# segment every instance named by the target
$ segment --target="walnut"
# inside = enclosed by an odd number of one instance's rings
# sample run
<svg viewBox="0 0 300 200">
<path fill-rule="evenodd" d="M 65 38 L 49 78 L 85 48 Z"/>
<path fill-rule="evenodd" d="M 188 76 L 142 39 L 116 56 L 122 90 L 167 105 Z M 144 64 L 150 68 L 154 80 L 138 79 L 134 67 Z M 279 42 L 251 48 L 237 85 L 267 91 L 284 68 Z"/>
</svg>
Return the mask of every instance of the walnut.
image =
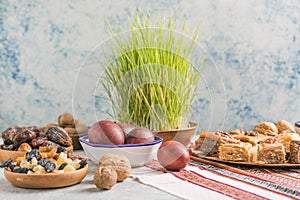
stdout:
<svg viewBox="0 0 300 200">
<path fill-rule="evenodd" d="M 114 167 L 108 166 L 99 166 L 95 173 L 94 172 L 94 177 L 93 181 L 97 188 L 109 190 L 110 189 L 116 184 L 117 180 L 117 172 L 112 168 Z"/>
<path fill-rule="evenodd" d="M 65 113 L 63 114 L 58 117 L 58 122 L 59 126 L 64 128 L 67 127 L 73 127 L 73 128 L 75 127 L 73 115 L 69 113 Z"/>
<path fill-rule="evenodd" d="M 124 180 L 130 176 L 131 166 L 129 161 L 128 158 L 122 155 L 112 154 L 106 154 L 100 158 L 98 166 L 101 167 L 106 166 L 110 166 L 116 171 L 117 175 L 117 181 L 119 182 Z"/>
</svg>

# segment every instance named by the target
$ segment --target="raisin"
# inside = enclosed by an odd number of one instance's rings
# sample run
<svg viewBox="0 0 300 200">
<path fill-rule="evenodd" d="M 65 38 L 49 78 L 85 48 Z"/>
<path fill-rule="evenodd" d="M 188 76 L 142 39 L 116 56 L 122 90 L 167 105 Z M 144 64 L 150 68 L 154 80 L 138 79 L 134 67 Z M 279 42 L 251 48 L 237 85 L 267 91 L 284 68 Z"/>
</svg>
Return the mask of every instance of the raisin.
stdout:
<svg viewBox="0 0 300 200">
<path fill-rule="evenodd" d="M 53 172 L 55 169 L 56 168 L 56 164 L 50 161 L 48 161 L 45 165 L 44 167 L 48 173 Z"/>
<path fill-rule="evenodd" d="M 13 144 L 9 144 L 11 145 L 3 145 L 2 144 L 1 149 L 6 150 L 15 150 L 15 148 Z"/>
<path fill-rule="evenodd" d="M 48 162 L 46 158 L 41 158 L 43 159 L 38 160 L 38 165 L 42 165 L 40 166 L 45 167 L 46 163 Z"/>
<path fill-rule="evenodd" d="M 13 171 L 13 172 L 18 173 L 20 173 L 27 174 L 30 169 L 28 168 L 15 168 Z"/>
<path fill-rule="evenodd" d="M 67 167 L 68 163 L 65 163 L 61 164 L 58 170 L 63 170 L 65 167 L 66 165 Z"/>
<path fill-rule="evenodd" d="M 0 165 L 1 168 L 9 167 L 10 163 L 11 164 L 13 160 L 13 158 L 9 158 L 9 159 L 2 163 Z"/>
<path fill-rule="evenodd" d="M 8 167 L 9 167 L 11 171 L 13 171 L 16 165 L 11 163 L 10 163 Z"/>
<path fill-rule="evenodd" d="M 80 166 L 79 169 L 80 169 L 86 166 L 87 164 L 87 159 L 84 159 L 79 162 Z"/>
<path fill-rule="evenodd" d="M 38 149 L 34 149 L 31 151 L 26 153 L 26 158 L 29 162 L 32 158 L 36 157 L 37 159 L 40 155 L 39 150 Z"/>
<path fill-rule="evenodd" d="M 61 146 L 58 146 L 57 149 L 57 153 L 66 152 L 67 152 L 66 148 Z"/>
</svg>

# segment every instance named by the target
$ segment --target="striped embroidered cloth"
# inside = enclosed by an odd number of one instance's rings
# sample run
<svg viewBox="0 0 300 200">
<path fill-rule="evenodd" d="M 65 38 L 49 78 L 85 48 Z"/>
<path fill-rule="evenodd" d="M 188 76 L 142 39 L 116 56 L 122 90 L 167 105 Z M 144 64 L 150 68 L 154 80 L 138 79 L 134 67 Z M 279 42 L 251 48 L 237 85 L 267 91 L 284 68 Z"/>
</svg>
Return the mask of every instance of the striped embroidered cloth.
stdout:
<svg viewBox="0 0 300 200">
<path fill-rule="evenodd" d="M 253 199 L 257 200 L 264 199 L 276 199 L 280 200 L 285 199 L 300 199 L 300 169 L 294 169 L 250 168 L 233 165 L 227 165 L 202 159 L 197 159 L 197 161 L 191 160 L 190 164 L 184 169 L 177 172 L 172 172 L 164 170 L 157 161 L 148 162 L 144 167 L 133 170 L 133 178 L 145 184 L 150 185 L 184 199 L 233 199 L 248 200 Z"/>
</svg>

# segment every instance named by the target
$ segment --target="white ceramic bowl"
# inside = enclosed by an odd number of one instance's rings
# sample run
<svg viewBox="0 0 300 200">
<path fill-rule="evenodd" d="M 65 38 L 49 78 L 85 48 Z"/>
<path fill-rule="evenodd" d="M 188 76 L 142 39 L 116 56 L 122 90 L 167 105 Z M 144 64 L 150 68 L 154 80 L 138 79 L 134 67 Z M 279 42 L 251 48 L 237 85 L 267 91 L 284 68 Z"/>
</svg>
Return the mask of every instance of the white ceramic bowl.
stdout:
<svg viewBox="0 0 300 200">
<path fill-rule="evenodd" d="M 100 144 L 90 143 L 88 139 L 88 135 L 81 137 L 80 136 L 79 140 L 86 154 L 94 163 L 98 164 L 99 160 L 103 155 L 108 154 L 120 154 L 126 156 L 129 160 L 131 164 L 132 167 L 136 167 L 143 166 L 146 162 L 157 158 L 157 152 L 162 142 L 162 139 L 156 136 L 155 141 L 150 143 L 136 144 L 113 145 L 106 145 Z"/>
</svg>

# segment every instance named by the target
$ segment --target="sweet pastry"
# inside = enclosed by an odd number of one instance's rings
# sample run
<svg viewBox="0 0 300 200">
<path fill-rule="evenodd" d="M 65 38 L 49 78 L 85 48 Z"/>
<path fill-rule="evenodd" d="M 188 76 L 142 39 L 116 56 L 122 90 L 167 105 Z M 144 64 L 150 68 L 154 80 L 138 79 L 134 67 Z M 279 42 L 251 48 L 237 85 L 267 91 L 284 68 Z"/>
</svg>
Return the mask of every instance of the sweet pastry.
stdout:
<svg viewBox="0 0 300 200">
<path fill-rule="evenodd" d="M 268 164 L 274 164 L 285 163 L 285 155 L 284 146 L 280 143 L 263 143 L 258 145 L 257 154 L 257 160 L 258 162 L 262 162 Z"/>
<path fill-rule="evenodd" d="M 236 128 L 238 129 L 234 129 L 229 132 L 229 134 L 234 135 L 239 135 L 244 134 L 244 132 L 242 128 Z"/>
<path fill-rule="evenodd" d="M 283 144 L 283 145 L 287 154 L 288 153 L 290 152 L 290 144 L 292 140 L 300 139 L 300 137 L 297 133 L 291 132 L 285 132 L 287 133 L 283 133 L 276 136 L 277 141 L 282 144 Z"/>
<path fill-rule="evenodd" d="M 270 122 L 263 122 L 256 124 L 253 130 L 253 131 L 258 132 L 258 133 L 267 135 L 274 136 L 278 134 L 278 130 L 275 124 Z"/>
<path fill-rule="evenodd" d="M 279 135 L 280 134 L 286 132 L 284 131 L 293 132 L 295 133 L 296 132 L 294 126 L 290 123 L 288 121 L 282 120 L 280 120 L 275 123 L 275 124 L 278 130 Z"/>
<path fill-rule="evenodd" d="M 243 134 L 232 136 L 236 139 L 243 142 L 248 142 L 252 144 L 253 146 L 258 144 L 265 143 L 273 143 L 277 140 L 274 137 L 265 135 L 263 134 L 259 134 L 256 132 L 250 131 L 248 131 Z"/>
<path fill-rule="evenodd" d="M 290 143 L 290 163 L 299 164 L 300 164 L 300 139 L 298 140 L 292 140 Z"/>
<path fill-rule="evenodd" d="M 221 131 L 217 131 L 215 132 L 202 132 L 199 137 L 195 140 L 195 144 L 194 149 L 199 150 L 203 155 L 216 156 L 218 155 L 218 149 L 221 144 L 232 143 L 239 143 L 239 141 L 235 139 L 229 134 L 226 132 Z"/>
<path fill-rule="evenodd" d="M 255 162 L 257 158 L 257 146 L 251 146 L 253 145 L 247 142 L 241 142 L 237 144 L 223 144 L 219 146 L 219 155 L 218 153 L 219 159 L 228 161 L 245 162 Z"/>
</svg>

